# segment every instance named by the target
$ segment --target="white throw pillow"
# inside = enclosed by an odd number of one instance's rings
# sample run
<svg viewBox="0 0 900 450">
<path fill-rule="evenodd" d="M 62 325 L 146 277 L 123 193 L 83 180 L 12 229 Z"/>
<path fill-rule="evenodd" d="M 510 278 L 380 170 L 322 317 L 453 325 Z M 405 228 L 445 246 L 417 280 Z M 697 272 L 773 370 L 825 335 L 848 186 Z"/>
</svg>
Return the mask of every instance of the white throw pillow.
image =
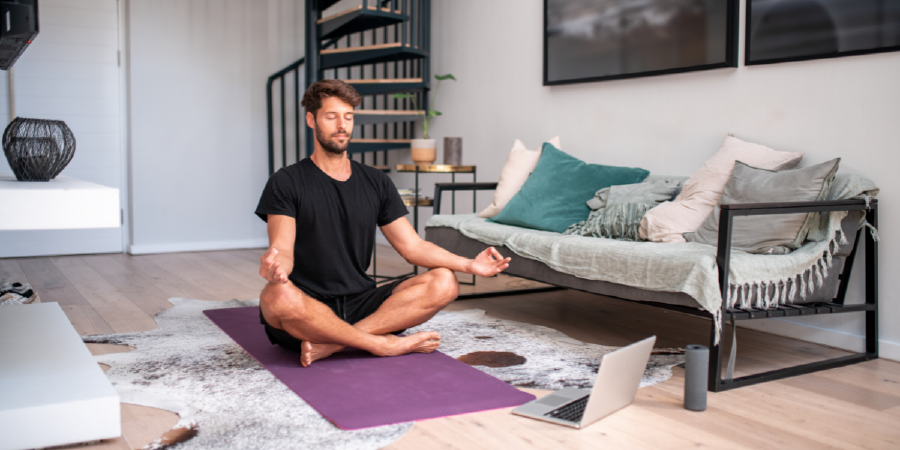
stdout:
<svg viewBox="0 0 900 450">
<path fill-rule="evenodd" d="M 477 217 L 489 218 L 498 214 L 521 188 L 535 167 L 541 154 L 541 149 L 535 150 L 528 150 L 520 140 L 516 139 L 513 147 L 510 152 L 506 163 L 501 171 L 496 191 L 492 203 L 480 213 Z M 559 135 L 546 142 L 561 150 Z"/>
<path fill-rule="evenodd" d="M 682 191 L 674 201 L 665 202 L 647 212 L 641 222 L 640 238 L 656 242 L 686 242 L 682 234 L 697 231 L 705 219 L 713 210 L 717 204 L 726 184 L 731 176 L 736 160 L 740 160 L 748 165 L 758 168 L 777 171 L 793 168 L 799 163 L 803 156 L 803 152 L 785 152 L 777 151 L 761 145 L 745 142 L 728 135 L 725 139 L 718 152 L 701 166 L 684 184 Z"/>
</svg>

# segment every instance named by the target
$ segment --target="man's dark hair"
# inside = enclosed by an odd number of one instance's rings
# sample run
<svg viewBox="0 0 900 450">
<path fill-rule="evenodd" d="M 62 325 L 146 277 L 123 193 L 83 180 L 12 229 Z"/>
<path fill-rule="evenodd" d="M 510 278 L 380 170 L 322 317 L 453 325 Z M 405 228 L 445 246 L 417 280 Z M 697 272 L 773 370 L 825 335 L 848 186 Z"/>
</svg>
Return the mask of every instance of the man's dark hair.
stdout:
<svg viewBox="0 0 900 450">
<path fill-rule="evenodd" d="M 325 79 L 314 83 L 308 88 L 304 94 L 301 102 L 301 106 L 305 107 L 307 112 L 311 112 L 316 117 L 324 99 L 330 97 L 335 97 L 355 108 L 361 103 L 362 98 L 355 88 L 341 80 L 331 79 Z"/>
</svg>

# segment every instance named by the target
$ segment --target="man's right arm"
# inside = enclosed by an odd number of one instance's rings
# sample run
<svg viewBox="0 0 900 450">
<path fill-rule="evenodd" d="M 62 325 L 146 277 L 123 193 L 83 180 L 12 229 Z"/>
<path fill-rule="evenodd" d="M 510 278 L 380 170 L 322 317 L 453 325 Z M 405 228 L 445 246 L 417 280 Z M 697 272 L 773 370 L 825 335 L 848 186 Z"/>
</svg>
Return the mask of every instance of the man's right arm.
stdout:
<svg viewBox="0 0 900 450">
<path fill-rule="evenodd" d="M 296 235 L 296 220 L 290 216 L 268 214 L 267 219 L 269 243 L 269 248 L 261 257 L 260 275 L 270 283 L 279 283 L 284 284 L 288 282 L 288 275 L 292 272 L 294 260 L 294 246 Z"/>
</svg>

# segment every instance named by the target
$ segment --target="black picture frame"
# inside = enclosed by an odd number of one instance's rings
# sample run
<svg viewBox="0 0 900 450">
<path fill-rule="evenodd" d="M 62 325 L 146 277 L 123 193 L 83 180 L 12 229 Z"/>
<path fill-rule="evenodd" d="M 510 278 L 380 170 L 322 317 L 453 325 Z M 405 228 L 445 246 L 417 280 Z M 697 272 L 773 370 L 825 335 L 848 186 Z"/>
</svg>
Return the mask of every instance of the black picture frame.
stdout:
<svg viewBox="0 0 900 450">
<path fill-rule="evenodd" d="M 685 66 L 638 72 L 630 72 L 614 74 L 601 74 L 569 79 L 550 79 L 548 67 L 550 57 L 548 50 L 549 33 L 548 6 L 550 2 L 563 0 L 544 0 L 543 5 L 543 86 L 550 86 L 624 79 L 672 74 L 723 68 L 738 68 L 739 0 L 721 0 L 726 6 L 725 25 L 725 51 L 724 60 L 714 63 Z"/>
<path fill-rule="evenodd" d="M 833 58 L 850 56 L 900 51 L 900 4 L 900 0 L 809 0 L 793 2 L 795 7 L 799 4 L 819 5 L 826 11 L 834 26 L 835 37 L 840 41 L 839 34 L 851 32 L 847 30 L 840 30 L 840 23 L 847 20 L 846 15 L 841 15 L 841 8 L 835 5 L 863 7 L 877 3 L 883 5 L 889 2 L 894 11 L 893 31 L 897 38 L 893 44 L 844 50 L 822 51 L 810 46 L 809 51 L 796 54 L 779 56 L 771 51 L 768 56 L 757 50 L 761 44 L 758 35 L 760 24 L 765 17 L 755 16 L 753 7 L 755 3 L 758 9 L 765 12 L 756 12 L 760 15 L 768 13 L 771 9 L 767 11 L 759 7 L 762 3 L 758 0 L 746 0 L 745 52 L 744 59 L 744 65 L 759 65 Z M 810 18 L 815 16 L 815 12 L 805 11 L 805 13 L 797 17 L 797 21 L 806 21 L 805 28 L 799 25 L 788 28 L 792 30 L 800 30 L 813 28 L 809 25 Z M 794 42 L 811 35 L 800 36 L 799 33 L 792 36 Z M 858 23 L 855 29 L 851 31 L 859 35 Z M 847 44 L 837 43 L 838 47 Z M 875 26 L 871 23 L 863 26 Z M 885 33 L 883 29 L 879 33 Z"/>
</svg>

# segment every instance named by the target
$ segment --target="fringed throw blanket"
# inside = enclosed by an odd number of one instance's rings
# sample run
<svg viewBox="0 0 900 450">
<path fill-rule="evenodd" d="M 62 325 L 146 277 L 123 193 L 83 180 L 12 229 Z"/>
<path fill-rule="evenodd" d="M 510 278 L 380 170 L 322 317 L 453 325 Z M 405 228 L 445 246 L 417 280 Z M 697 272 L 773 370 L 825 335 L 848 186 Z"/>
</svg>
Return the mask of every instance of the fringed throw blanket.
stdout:
<svg viewBox="0 0 900 450">
<path fill-rule="evenodd" d="M 468 237 L 491 245 L 507 247 L 519 256 L 539 261 L 560 272 L 591 280 L 600 280 L 653 291 L 682 292 L 694 298 L 702 308 L 714 316 L 717 328 L 721 329 L 721 312 L 722 297 L 719 290 L 716 260 L 716 247 L 697 243 L 669 243 L 631 242 L 609 239 L 564 235 L 487 222 L 472 215 L 435 215 L 428 222 L 426 227 L 452 227 Z M 752 293 L 758 292 L 755 306 L 763 307 L 793 302 L 798 296 L 804 299 L 814 286 L 821 285 L 832 258 L 833 251 L 846 239 L 841 230 L 841 220 L 847 215 L 846 211 L 821 215 L 819 226 L 809 233 L 811 241 L 787 255 L 755 255 L 737 251 L 732 253 L 730 265 L 730 291 L 727 306 L 747 306 Z M 879 191 L 873 182 L 861 176 L 837 174 L 827 200 L 874 197 Z"/>
</svg>

